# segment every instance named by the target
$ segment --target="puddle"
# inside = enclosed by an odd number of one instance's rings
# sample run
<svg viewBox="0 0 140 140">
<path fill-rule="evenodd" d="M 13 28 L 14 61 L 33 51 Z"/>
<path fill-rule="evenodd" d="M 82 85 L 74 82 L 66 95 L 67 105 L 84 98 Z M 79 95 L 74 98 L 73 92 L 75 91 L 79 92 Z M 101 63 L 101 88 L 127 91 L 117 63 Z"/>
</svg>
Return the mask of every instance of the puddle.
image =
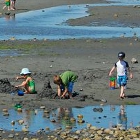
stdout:
<svg viewBox="0 0 140 140">
<path fill-rule="evenodd" d="M 88 11 L 88 6 L 111 6 L 116 5 L 120 6 L 131 5 L 139 5 L 140 1 L 134 1 L 134 0 L 130 2 L 132 3 L 122 3 L 119 1 L 117 1 L 121 3 L 102 4 L 73 5 L 67 6 L 67 5 L 49 8 L 21 13 L 11 17 L 10 15 L 6 15 L 5 18 L 1 18 L 0 21 L 0 40 L 6 40 L 12 38 L 10 37 L 14 37 L 17 39 L 21 39 L 26 40 L 35 38 L 40 39 L 52 39 L 56 40 L 61 39 L 85 38 L 108 38 L 124 36 L 125 37 L 133 37 L 135 34 L 138 38 L 140 35 L 140 28 L 128 27 L 123 27 L 123 25 L 113 23 L 112 27 L 106 26 L 95 26 L 90 27 L 84 26 L 68 26 L 65 22 L 69 19 L 73 19 L 88 16 L 87 9 Z"/>
<path fill-rule="evenodd" d="M 59 128 L 65 129 L 68 126 L 72 127 L 72 130 L 74 130 L 86 128 L 87 124 L 93 124 L 91 125 L 96 126 L 99 128 L 104 127 L 102 128 L 107 128 L 114 127 L 118 124 L 122 124 L 123 128 L 126 129 L 133 127 L 139 126 L 140 124 L 140 105 L 136 105 L 122 106 L 106 105 L 108 106 L 88 106 L 84 108 L 59 108 L 52 110 L 51 110 L 48 114 L 46 110 L 41 109 L 37 109 L 33 111 L 27 110 L 22 109 L 22 112 L 16 112 L 18 111 L 14 109 L 8 110 L 9 116 L 4 116 L 2 111 L 0 114 L 0 128 L 4 129 L 5 130 L 11 130 L 20 131 L 26 128 L 31 132 L 29 133 L 35 133 L 39 130 L 46 130 L 46 128 L 49 128 L 51 132 L 51 130 L 55 130 Z M 82 121 L 83 119 L 83 123 L 79 123 L 78 115 L 79 116 L 81 115 L 83 116 Z M 24 122 L 23 124 L 19 125 L 18 120 L 23 120 Z M 15 121 L 15 125 L 11 125 L 11 121 Z M 76 121 L 72 121 L 72 118 L 75 118 Z"/>
<path fill-rule="evenodd" d="M 0 50 L 0 56 L 4 57 L 7 56 L 17 56 L 22 55 L 22 52 L 18 50 L 14 49 L 8 49 L 4 50 Z"/>
</svg>

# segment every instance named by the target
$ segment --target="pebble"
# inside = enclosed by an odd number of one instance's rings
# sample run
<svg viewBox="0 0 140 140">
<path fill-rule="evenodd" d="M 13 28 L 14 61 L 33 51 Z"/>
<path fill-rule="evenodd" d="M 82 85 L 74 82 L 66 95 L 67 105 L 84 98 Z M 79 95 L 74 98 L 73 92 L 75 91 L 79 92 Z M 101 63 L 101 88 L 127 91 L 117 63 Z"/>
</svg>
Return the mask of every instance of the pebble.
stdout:
<svg viewBox="0 0 140 140">
<path fill-rule="evenodd" d="M 9 134 L 8 137 L 9 138 L 14 138 L 14 135 L 13 134 Z"/>
<path fill-rule="evenodd" d="M 8 109 L 3 109 L 3 112 L 8 112 Z"/>
<path fill-rule="evenodd" d="M 18 120 L 18 122 L 21 126 L 24 122 L 24 120 Z"/>
<path fill-rule="evenodd" d="M 40 109 L 45 109 L 45 106 L 40 106 Z"/>
<path fill-rule="evenodd" d="M 83 91 L 82 87 L 80 90 L 81 91 Z"/>
</svg>

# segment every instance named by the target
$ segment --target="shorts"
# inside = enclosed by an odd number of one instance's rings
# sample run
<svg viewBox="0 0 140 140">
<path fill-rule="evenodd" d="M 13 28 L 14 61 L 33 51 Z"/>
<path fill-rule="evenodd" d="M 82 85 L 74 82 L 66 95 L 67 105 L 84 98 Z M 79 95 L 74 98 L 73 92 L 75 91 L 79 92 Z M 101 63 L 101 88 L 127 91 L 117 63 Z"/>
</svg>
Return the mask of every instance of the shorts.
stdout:
<svg viewBox="0 0 140 140">
<path fill-rule="evenodd" d="M 127 76 L 118 76 L 117 80 L 117 84 L 120 86 L 126 86 L 127 82 L 127 78 L 128 80 Z"/>
<path fill-rule="evenodd" d="M 71 93 L 72 93 L 74 84 L 74 82 L 69 82 L 68 87 L 68 92 Z M 66 89 L 65 88 L 62 84 L 60 87 L 60 88 L 62 92 Z"/>
<path fill-rule="evenodd" d="M 5 1 L 6 6 L 10 6 L 10 1 L 6 2 Z"/>
</svg>

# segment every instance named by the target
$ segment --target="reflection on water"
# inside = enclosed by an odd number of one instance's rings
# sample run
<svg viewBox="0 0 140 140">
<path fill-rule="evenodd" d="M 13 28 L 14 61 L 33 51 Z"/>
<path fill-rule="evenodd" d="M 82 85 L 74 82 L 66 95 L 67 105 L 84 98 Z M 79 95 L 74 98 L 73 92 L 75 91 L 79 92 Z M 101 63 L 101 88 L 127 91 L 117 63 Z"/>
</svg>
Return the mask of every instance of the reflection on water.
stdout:
<svg viewBox="0 0 140 140">
<path fill-rule="evenodd" d="M 118 123 L 121 124 L 123 129 L 127 129 L 127 115 L 125 111 L 125 106 L 123 105 L 120 106 L 120 111 L 118 117 Z"/>
<path fill-rule="evenodd" d="M 103 127 L 104 128 L 109 128 L 118 126 L 122 129 L 125 129 L 133 127 L 139 126 L 140 122 L 140 105 L 134 105 L 122 106 L 124 105 L 118 106 L 113 105 L 109 105 L 107 106 L 90 106 L 83 108 L 66 108 L 48 109 L 44 109 L 28 110 L 22 109 L 22 112 L 18 112 L 17 110 L 13 109 L 9 110 L 9 116 L 5 116 L 2 111 L 0 114 L 0 128 L 8 130 L 14 129 L 16 131 L 20 131 L 25 129 L 30 131 L 30 133 L 35 133 L 39 130 L 44 130 L 46 131 L 60 129 L 65 129 L 69 128 L 73 130 L 81 129 L 87 127 L 87 124 L 93 124 L 91 125 L 96 126 L 99 128 Z M 23 123 L 19 124 L 19 120 L 23 120 Z M 15 124 L 11 126 L 11 121 L 12 123 L 14 120 Z M 82 121 L 79 120 L 80 117 Z"/>
<path fill-rule="evenodd" d="M 4 17 L 6 21 L 13 20 L 15 20 L 15 14 L 10 15 L 10 13 L 5 13 L 5 16 Z"/>
<path fill-rule="evenodd" d="M 90 15 L 85 11 L 87 11 L 89 6 L 112 6 L 116 5 L 121 6 L 133 5 L 134 4 L 139 6 L 140 2 L 131 1 L 131 3 L 115 3 L 101 4 L 73 5 L 69 6 L 65 5 L 56 7 L 48 8 L 40 10 L 33 11 L 17 14 L 13 21 L 12 17 L 7 16 L 7 14 L 5 18 L 9 20 L 8 21 L 3 18 L 0 19 L 0 40 L 7 39 L 14 37 L 17 39 L 24 39 L 24 40 L 36 38 L 39 39 L 63 39 L 84 38 L 108 38 L 124 36 L 127 37 L 133 37 L 135 34 L 138 38 L 140 35 L 140 28 L 128 27 L 126 27 L 122 25 L 117 23 L 113 23 L 113 25 L 101 26 L 94 26 L 90 27 L 84 26 L 68 26 L 65 22 L 69 19 L 74 19 L 87 16 Z"/>
</svg>

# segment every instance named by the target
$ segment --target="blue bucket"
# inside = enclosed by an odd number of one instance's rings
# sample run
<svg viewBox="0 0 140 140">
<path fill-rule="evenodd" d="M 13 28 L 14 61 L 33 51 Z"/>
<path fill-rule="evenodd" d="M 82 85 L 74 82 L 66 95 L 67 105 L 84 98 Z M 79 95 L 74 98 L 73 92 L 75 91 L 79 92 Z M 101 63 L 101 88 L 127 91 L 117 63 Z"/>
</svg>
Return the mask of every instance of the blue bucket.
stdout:
<svg viewBox="0 0 140 140">
<path fill-rule="evenodd" d="M 24 96 L 24 92 L 22 90 L 18 90 L 18 95 L 20 96 Z"/>
</svg>

